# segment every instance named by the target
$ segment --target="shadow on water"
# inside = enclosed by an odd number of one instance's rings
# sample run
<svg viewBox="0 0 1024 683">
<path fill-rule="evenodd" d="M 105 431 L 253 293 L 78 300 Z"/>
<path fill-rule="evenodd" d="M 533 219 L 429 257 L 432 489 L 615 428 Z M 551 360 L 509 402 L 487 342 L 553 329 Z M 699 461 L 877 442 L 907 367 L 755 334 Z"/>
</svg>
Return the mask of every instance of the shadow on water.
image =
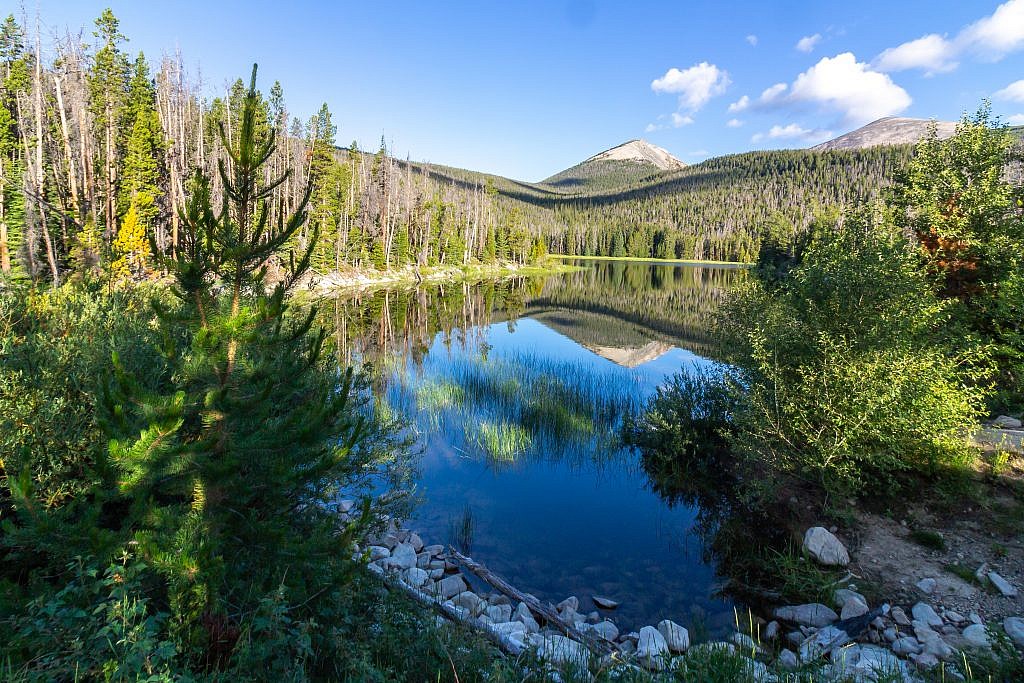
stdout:
<svg viewBox="0 0 1024 683">
<path fill-rule="evenodd" d="M 732 621 L 732 600 L 722 595 L 717 540 L 736 510 L 721 485 L 692 471 L 674 471 L 623 444 L 622 425 L 668 377 L 685 367 L 706 367 L 716 355 L 707 324 L 728 288 L 744 276 L 743 270 L 592 261 L 585 270 L 553 276 L 428 286 L 351 295 L 322 302 L 321 323 L 333 331 L 332 344 L 340 365 L 359 363 L 368 369 L 380 410 L 406 416 L 410 435 L 421 447 L 418 484 L 423 500 L 408 523 L 429 543 L 446 541 L 467 551 L 522 590 L 555 602 L 571 594 L 586 602 L 594 593 L 622 599 L 615 617 L 621 628 L 634 629 L 667 617 L 720 632 Z"/>
</svg>

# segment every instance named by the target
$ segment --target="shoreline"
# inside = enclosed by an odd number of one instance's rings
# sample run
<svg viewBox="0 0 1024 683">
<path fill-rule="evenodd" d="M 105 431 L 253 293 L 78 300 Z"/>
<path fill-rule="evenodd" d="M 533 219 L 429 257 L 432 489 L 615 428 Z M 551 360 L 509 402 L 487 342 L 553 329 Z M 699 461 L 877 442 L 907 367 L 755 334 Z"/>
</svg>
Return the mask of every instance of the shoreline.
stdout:
<svg viewBox="0 0 1024 683">
<path fill-rule="evenodd" d="M 757 264 L 750 262 L 702 260 L 692 259 L 668 259 L 647 257 L 589 256 L 558 254 L 548 254 L 547 258 L 567 260 L 584 260 L 611 261 L 668 265 L 708 266 L 727 267 L 750 267 Z"/>
<path fill-rule="evenodd" d="M 395 287 L 413 287 L 424 284 L 457 283 L 488 279 L 505 279 L 517 277 L 544 276 L 577 271 L 581 267 L 543 260 L 533 264 L 500 263 L 496 264 L 473 264 L 462 266 L 434 266 L 424 267 L 408 266 L 391 270 L 358 269 L 344 272 L 336 271 L 311 279 L 311 288 L 315 296 L 329 296 L 335 293 L 362 292 Z"/>
</svg>

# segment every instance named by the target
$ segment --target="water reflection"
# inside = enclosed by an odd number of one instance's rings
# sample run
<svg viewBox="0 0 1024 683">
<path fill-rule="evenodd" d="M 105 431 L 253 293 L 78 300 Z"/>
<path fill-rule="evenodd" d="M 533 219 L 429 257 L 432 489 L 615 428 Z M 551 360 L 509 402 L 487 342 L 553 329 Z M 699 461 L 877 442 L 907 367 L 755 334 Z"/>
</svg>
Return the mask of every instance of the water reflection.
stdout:
<svg viewBox="0 0 1024 683">
<path fill-rule="evenodd" d="M 713 506 L 700 499 L 671 497 L 634 452 L 622 445 L 619 432 L 624 416 L 639 406 L 667 376 L 684 367 L 702 367 L 714 353 L 706 323 L 726 291 L 744 273 L 738 270 L 598 262 L 589 269 L 564 275 L 358 294 L 325 302 L 320 315 L 334 331 L 335 352 L 341 365 L 360 361 L 370 366 L 380 408 L 406 415 L 422 451 L 419 484 L 424 501 L 410 521 L 429 541 L 471 546 L 473 555 L 523 590 L 556 602 L 568 595 L 608 595 L 623 602 L 615 618 L 623 628 L 634 628 L 669 617 L 686 624 L 698 619 L 713 631 L 725 627 L 732 618 L 731 603 L 715 594 L 721 581 L 709 556 L 705 532 Z"/>
</svg>

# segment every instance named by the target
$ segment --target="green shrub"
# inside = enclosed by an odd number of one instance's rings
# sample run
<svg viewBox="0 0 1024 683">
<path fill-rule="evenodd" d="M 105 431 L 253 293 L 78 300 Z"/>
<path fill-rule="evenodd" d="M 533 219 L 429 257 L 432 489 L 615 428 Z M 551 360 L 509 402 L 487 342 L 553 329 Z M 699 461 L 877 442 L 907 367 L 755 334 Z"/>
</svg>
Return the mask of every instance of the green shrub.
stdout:
<svg viewBox="0 0 1024 683">
<path fill-rule="evenodd" d="M 739 455 L 788 476 L 818 484 L 835 493 L 890 493 L 899 485 L 898 476 L 918 472 L 929 476 L 966 465 L 974 455 L 964 439 L 981 416 L 985 392 L 977 384 L 985 356 L 976 349 L 965 350 L 949 342 L 950 304 L 936 298 L 915 249 L 877 209 L 866 208 L 846 215 L 833 231 L 822 233 L 810 243 L 800 264 L 772 289 L 756 281 L 739 291 L 723 313 L 721 329 L 746 390 L 739 405 L 735 446 Z"/>
</svg>

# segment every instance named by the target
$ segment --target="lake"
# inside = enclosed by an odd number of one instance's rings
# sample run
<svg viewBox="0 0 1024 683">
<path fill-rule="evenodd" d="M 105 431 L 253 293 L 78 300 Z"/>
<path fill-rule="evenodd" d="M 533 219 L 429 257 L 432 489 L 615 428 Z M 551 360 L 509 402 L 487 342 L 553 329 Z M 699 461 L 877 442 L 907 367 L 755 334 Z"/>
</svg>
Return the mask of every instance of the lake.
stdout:
<svg viewBox="0 0 1024 683">
<path fill-rule="evenodd" d="M 369 363 L 379 410 L 406 417 L 417 449 L 417 491 L 421 501 L 405 525 L 419 532 L 426 543 L 454 544 L 523 591 L 556 603 L 571 594 L 580 597 L 582 613 L 594 609 L 589 598 L 596 594 L 622 602 L 612 616 L 626 632 L 665 618 L 715 634 L 733 622 L 733 603 L 718 593 L 723 581 L 695 525 L 700 508 L 659 495 L 638 454 L 621 443 L 620 423 L 674 373 L 708 365 L 715 352 L 706 325 L 727 289 L 745 274 L 743 269 L 579 260 L 582 270 L 547 276 L 343 295 L 323 303 L 324 318 L 333 324 L 340 363 Z"/>
</svg>

